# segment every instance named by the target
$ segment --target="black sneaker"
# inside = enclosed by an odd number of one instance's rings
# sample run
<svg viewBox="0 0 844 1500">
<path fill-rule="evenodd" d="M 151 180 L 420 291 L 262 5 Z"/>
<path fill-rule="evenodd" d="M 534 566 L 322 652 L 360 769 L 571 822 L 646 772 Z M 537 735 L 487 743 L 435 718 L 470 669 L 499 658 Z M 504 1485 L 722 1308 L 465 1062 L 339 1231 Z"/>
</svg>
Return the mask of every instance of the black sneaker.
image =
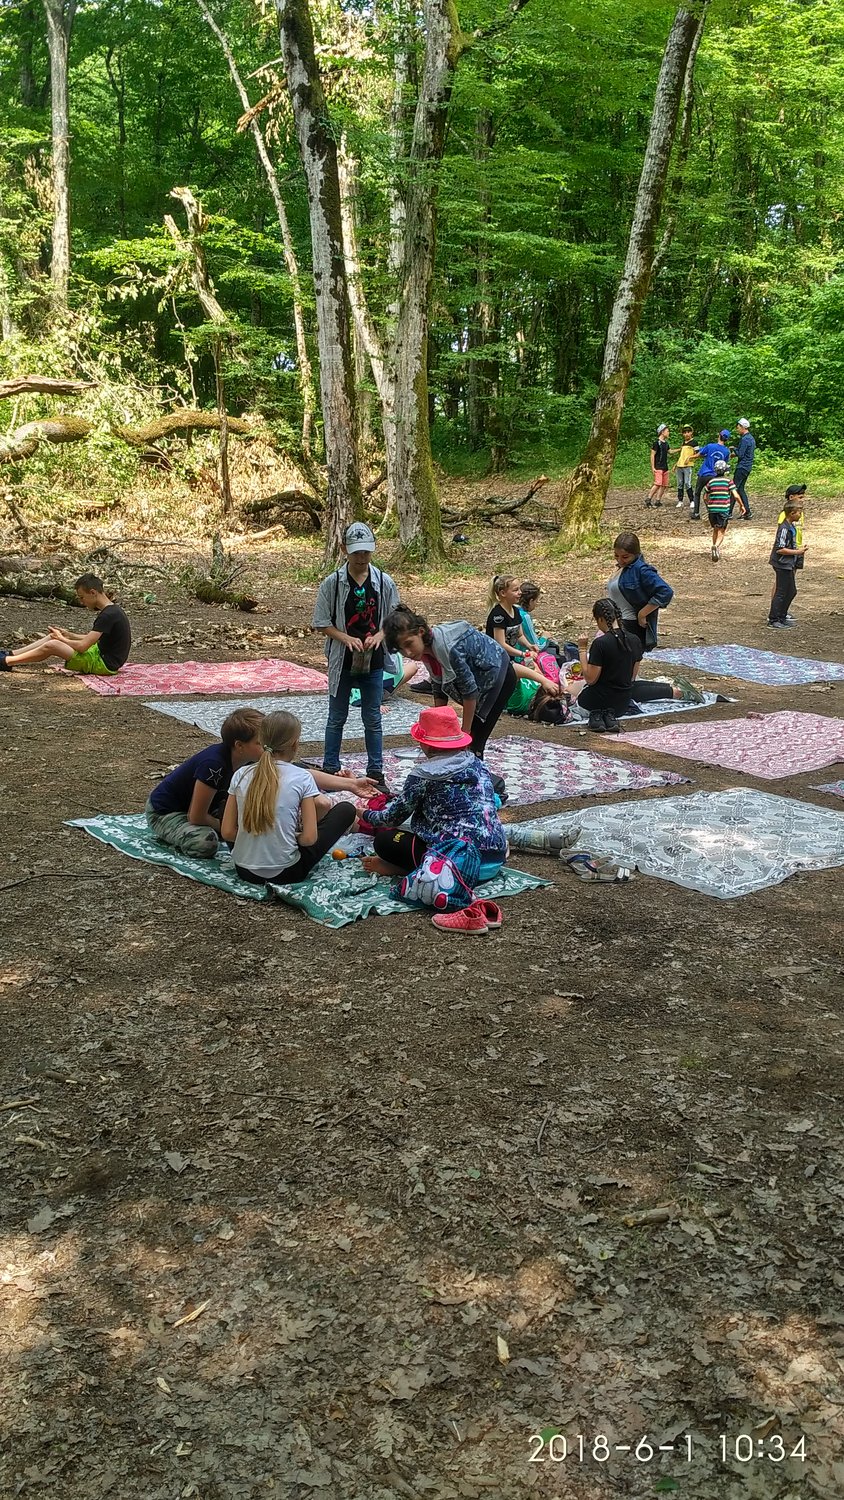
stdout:
<svg viewBox="0 0 844 1500">
<path fill-rule="evenodd" d="M 602 715 L 605 731 L 611 733 L 620 733 L 620 725 L 618 720 L 614 713 L 609 710 L 605 710 Z"/>
<path fill-rule="evenodd" d="M 746 511 L 742 517 L 743 520 L 748 521 L 752 519 L 752 515 L 750 511 Z"/>
<path fill-rule="evenodd" d="M 381 791 L 387 793 L 389 790 L 383 771 L 372 772 L 367 769 L 366 777 L 378 786 Z"/>
<path fill-rule="evenodd" d="M 414 693 L 429 694 L 433 693 L 433 685 L 429 678 L 418 683 L 414 682 L 410 682 L 410 691 Z"/>
<path fill-rule="evenodd" d="M 600 711 L 593 711 L 589 714 L 588 727 L 589 731 L 595 733 L 606 733 L 606 726 L 603 713 Z"/>
</svg>

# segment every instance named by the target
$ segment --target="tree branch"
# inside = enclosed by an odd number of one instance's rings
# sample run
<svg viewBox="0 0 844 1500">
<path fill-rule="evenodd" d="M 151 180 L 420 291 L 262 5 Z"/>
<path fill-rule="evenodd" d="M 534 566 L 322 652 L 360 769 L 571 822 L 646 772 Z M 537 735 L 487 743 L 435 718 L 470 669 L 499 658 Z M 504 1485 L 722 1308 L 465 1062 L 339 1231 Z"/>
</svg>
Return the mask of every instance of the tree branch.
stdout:
<svg viewBox="0 0 844 1500">
<path fill-rule="evenodd" d="M 95 387 L 98 382 L 92 381 L 57 379 L 45 376 L 25 375 L 0 382 L 0 400 L 28 394 L 40 394 L 61 396 L 77 394 Z"/>
</svg>

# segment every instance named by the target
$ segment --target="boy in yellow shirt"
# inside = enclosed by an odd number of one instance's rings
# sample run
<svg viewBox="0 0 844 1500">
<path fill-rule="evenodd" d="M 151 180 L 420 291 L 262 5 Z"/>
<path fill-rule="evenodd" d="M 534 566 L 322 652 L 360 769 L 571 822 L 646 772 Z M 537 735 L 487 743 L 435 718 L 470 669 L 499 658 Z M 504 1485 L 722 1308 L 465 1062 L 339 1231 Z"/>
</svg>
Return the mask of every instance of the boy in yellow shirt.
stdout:
<svg viewBox="0 0 844 1500">
<path fill-rule="evenodd" d="M 803 534 L 804 518 L 803 501 L 807 488 L 805 483 L 789 485 L 785 493 L 785 507 L 778 517 L 778 525 L 782 525 L 786 519 L 786 511 L 791 504 L 800 508 L 799 517 L 792 518 L 795 529 L 795 545 L 799 550 L 803 545 Z M 803 553 L 799 552 L 795 558 L 795 571 L 804 568 L 805 560 Z M 795 623 L 795 617 L 789 612 L 785 617 L 788 624 Z M 776 591 L 777 580 L 775 576 L 772 588 L 772 602 Z"/>
<path fill-rule="evenodd" d="M 671 450 L 678 453 L 677 461 L 674 467 L 676 472 L 678 500 L 675 508 L 682 509 L 684 505 L 684 495 L 688 496 L 689 507 L 693 508 L 693 496 L 692 477 L 696 451 L 694 439 L 694 429 L 690 426 L 684 426 L 682 430 L 683 441 L 679 450 Z"/>
</svg>

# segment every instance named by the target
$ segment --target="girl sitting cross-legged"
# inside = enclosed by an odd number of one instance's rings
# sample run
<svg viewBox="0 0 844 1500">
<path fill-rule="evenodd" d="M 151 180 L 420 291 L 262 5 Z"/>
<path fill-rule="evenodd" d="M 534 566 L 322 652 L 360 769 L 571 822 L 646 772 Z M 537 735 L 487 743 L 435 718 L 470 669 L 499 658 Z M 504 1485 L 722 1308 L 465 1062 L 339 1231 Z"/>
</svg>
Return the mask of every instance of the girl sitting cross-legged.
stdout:
<svg viewBox="0 0 844 1500">
<path fill-rule="evenodd" d="M 410 734 L 426 758 L 412 769 L 401 792 L 389 799 L 381 810 L 366 809 L 361 822 L 373 830 L 375 854 L 362 862 L 370 873 L 395 876 L 417 870 L 429 849 L 451 839 L 462 839 L 476 847 L 480 860 L 480 881 L 491 879 L 506 860 L 507 846 L 504 830 L 498 816 L 496 797 L 489 771 L 471 750 L 472 733 L 462 731 L 456 712 L 450 706 L 423 709 Z M 410 820 L 409 830 L 400 826 Z"/>
<path fill-rule="evenodd" d="M 629 631 L 616 604 L 610 598 L 595 601 L 592 612 L 599 633 L 589 648 L 587 635 L 580 636 L 578 643 L 581 667 L 586 684 L 577 698 L 578 707 L 589 711 L 589 729 L 596 733 L 619 732 L 618 716 L 630 713 L 631 703 L 676 699 L 690 703 L 703 703 L 703 696 L 685 678 L 677 678 L 677 683 L 636 681 L 644 649 L 641 639 Z"/>
<path fill-rule="evenodd" d="M 262 751 L 259 761 L 242 767 L 233 775 L 221 826 L 222 838 L 233 845 L 233 857 L 238 876 L 253 883 L 296 883 L 307 879 L 316 864 L 349 830 L 357 815 L 353 802 L 344 802 L 326 809 L 311 771 L 294 764 L 302 731 L 299 719 L 285 710 L 266 715 L 260 728 Z"/>
</svg>

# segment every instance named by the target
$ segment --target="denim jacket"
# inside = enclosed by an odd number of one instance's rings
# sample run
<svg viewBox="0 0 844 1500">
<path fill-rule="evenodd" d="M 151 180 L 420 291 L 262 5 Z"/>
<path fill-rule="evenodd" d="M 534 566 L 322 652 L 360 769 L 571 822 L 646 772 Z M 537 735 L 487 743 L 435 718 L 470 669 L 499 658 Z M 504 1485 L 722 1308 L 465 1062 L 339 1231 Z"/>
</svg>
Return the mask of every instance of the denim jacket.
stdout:
<svg viewBox="0 0 844 1500">
<path fill-rule="evenodd" d="M 660 609 L 668 606 L 673 598 L 673 591 L 653 566 L 646 562 L 641 553 L 635 560 L 620 571 L 617 580 L 618 587 L 625 598 L 637 614 L 646 605 L 656 603 Z M 652 649 L 657 643 L 658 609 L 647 617 L 645 628 L 645 648 Z"/>
<path fill-rule="evenodd" d="M 502 646 L 466 621 L 432 626 L 433 652 L 442 669 L 442 681 L 443 691 L 458 702 L 473 698 L 477 700 L 476 713 L 478 718 L 484 719 L 501 689 L 510 663 L 510 658 Z"/>
<path fill-rule="evenodd" d="M 341 631 L 345 629 L 346 609 L 349 587 L 347 565 L 343 564 L 321 583 L 314 606 L 312 628 L 323 629 L 332 626 Z M 371 563 L 370 577 L 378 602 L 378 630 L 382 628 L 385 618 L 399 605 L 399 596 L 396 584 L 390 576 Z M 327 637 L 325 647 L 325 654 L 328 660 L 329 694 L 336 694 L 346 657 L 346 647 L 340 642 Z"/>
</svg>

